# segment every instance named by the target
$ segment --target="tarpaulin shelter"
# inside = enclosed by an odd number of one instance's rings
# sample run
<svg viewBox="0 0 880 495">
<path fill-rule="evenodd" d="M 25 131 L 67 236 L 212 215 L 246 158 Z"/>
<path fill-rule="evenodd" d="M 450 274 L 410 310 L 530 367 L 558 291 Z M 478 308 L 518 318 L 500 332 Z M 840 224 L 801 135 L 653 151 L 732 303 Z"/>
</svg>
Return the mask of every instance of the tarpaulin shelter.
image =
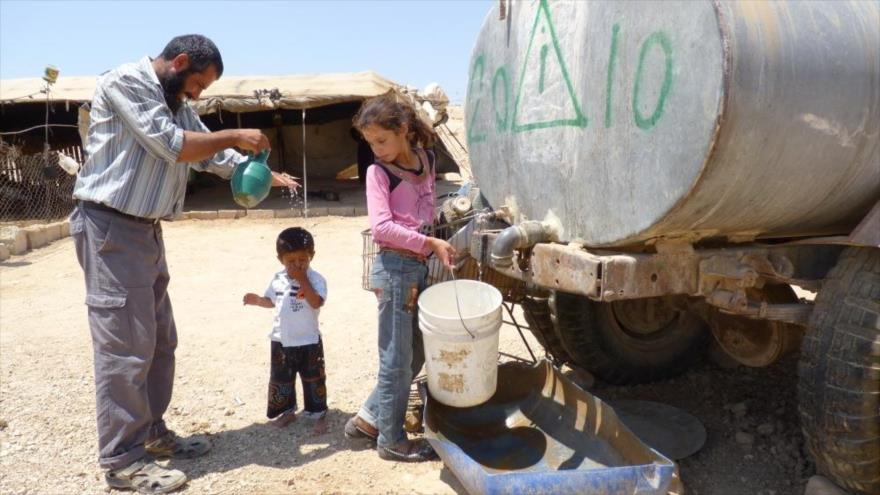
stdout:
<svg viewBox="0 0 880 495">
<path fill-rule="evenodd" d="M 268 162 L 272 168 L 300 176 L 305 161 L 309 178 L 330 179 L 357 162 L 357 142 L 351 133 L 351 120 L 363 100 L 401 86 L 371 71 L 353 73 L 265 76 L 223 76 L 212 85 L 193 104 L 207 126 L 213 130 L 236 127 L 261 129 L 269 138 L 273 151 Z M 22 129 L 44 123 L 46 105 L 45 82 L 38 78 L 0 80 L 0 133 Z M 55 124 L 76 125 L 79 105 L 91 101 L 97 77 L 60 77 L 49 92 L 50 122 Z M 447 150 L 442 138 L 438 144 L 438 172 L 459 171 L 451 156 L 458 156 L 457 150 Z M 52 137 L 59 147 L 75 144 L 77 130 L 69 127 L 52 128 Z M 38 137 L 42 142 L 43 130 L 39 129 L 33 133 L 24 135 L 25 143 Z"/>
</svg>

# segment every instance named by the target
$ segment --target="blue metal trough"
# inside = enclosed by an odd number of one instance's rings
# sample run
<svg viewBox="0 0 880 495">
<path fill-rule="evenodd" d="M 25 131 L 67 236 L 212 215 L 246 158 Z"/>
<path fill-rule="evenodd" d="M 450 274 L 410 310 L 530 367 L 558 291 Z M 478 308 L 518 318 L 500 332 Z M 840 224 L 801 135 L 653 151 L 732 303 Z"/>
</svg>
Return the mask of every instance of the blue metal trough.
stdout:
<svg viewBox="0 0 880 495">
<path fill-rule="evenodd" d="M 610 406 L 576 386 L 545 360 L 533 366 L 507 362 L 499 367 L 497 391 L 487 403 L 469 408 L 448 407 L 428 397 L 425 414 L 426 436 L 443 461 L 470 494 L 664 494 L 677 491 L 679 483 L 675 464 L 640 441 L 619 419 Z"/>
</svg>

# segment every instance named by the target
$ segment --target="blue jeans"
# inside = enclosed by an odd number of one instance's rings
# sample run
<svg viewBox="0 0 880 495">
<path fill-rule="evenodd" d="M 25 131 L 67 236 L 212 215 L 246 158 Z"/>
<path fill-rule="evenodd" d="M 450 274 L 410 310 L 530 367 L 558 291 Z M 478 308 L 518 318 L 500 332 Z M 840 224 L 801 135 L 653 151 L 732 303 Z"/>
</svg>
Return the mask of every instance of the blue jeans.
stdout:
<svg viewBox="0 0 880 495">
<path fill-rule="evenodd" d="M 412 379 L 422 368 L 425 358 L 421 332 L 417 322 L 417 296 L 426 288 L 427 266 L 423 263 L 393 252 L 383 251 L 376 257 L 371 274 L 371 286 L 378 300 L 379 338 L 379 371 L 377 384 L 358 414 L 363 419 L 376 426 L 379 432 L 377 444 L 381 446 L 392 446 L 406 439 L 406 434 L 403 427 Z"/>
</svg>

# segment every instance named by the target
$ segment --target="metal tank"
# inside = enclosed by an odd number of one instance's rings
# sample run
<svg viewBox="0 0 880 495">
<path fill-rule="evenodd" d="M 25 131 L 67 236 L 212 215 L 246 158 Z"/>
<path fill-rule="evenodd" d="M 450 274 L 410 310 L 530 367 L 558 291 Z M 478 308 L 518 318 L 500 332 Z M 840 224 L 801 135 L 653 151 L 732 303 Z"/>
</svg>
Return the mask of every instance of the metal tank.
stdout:
<svg viewBox="0 0 880 495">
<path fill-rule="evenodd" d="M 560 226 L 559 239 L 595 246 L 620 246 L 660 238 L 726 237 L 734 240 L 848 233 L 880 197 L 880 4 L 876 2 L 593 1 L 495 1 L 478 37 L 471 59 L 466 107 L 467 138 L 473 170 L 484 195 L 494 207 L 508 206 L 517 220 L 549 220 Z"/>
</svg>

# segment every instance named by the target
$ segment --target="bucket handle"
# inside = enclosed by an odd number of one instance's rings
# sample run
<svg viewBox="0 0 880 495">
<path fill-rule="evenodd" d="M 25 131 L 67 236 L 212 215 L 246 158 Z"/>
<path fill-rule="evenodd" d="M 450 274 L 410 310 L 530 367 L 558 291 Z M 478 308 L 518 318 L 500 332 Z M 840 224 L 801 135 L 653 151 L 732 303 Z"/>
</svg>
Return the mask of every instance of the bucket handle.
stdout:
<svg viewBox="0 0 880 495">
<path fill-rule="evenodd" d="M 472 339 L 476 339 L 475 334 L 469 329 L 468 329 L 464 319 L 461 313 L 460 305 L 459 300 L 459 295 L 457 289 L 457 280 L 455 276 L 455 268 L 450 266 L 450 271 L 453 281 L 453 285 L 455 293 L 456 305 L 458 313 L 462 326 L 471 337 Z"/>
</svg>

